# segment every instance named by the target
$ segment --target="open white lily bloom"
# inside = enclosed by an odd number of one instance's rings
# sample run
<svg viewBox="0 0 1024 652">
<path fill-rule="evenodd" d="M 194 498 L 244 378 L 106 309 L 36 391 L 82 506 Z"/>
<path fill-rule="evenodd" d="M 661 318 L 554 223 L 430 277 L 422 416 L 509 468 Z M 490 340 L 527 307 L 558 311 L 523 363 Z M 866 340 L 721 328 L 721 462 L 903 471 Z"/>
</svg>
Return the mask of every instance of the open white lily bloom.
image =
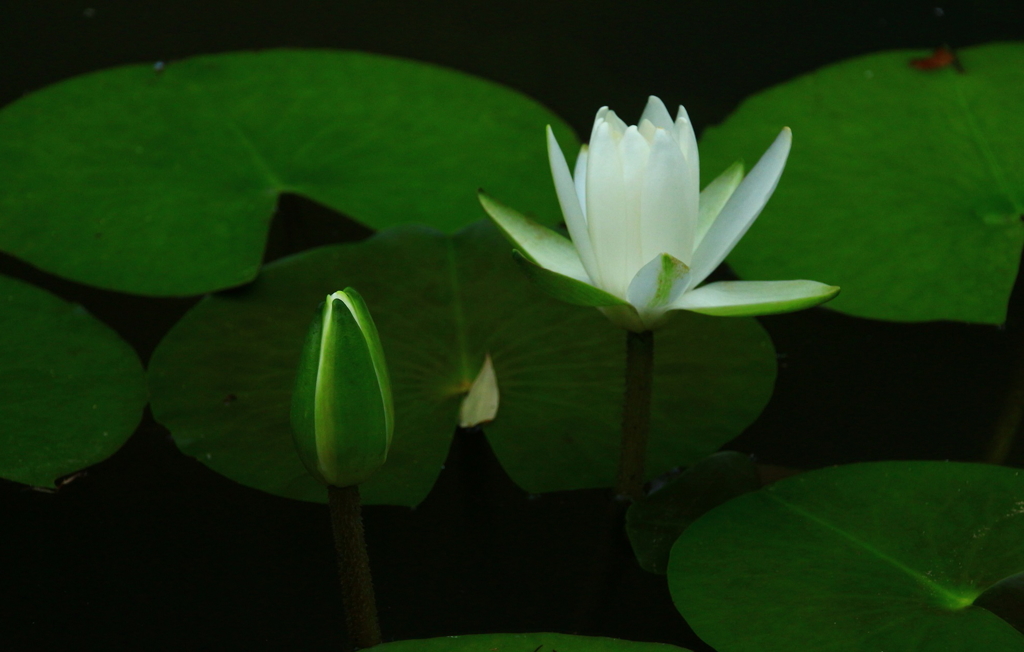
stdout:
<svg viewBox="0 0 1024 652">
<path fill-rule="evenodd" d="M 515 255 L 530 277 L 553 296 L 576 304 L 599 307 L 614 323 L 638 333 L 659 326 L 670 310 L 687 310 L 716 315 L 759 315 L 800 310 L 834 298 L 840 288 L 811 281 L 718 282 L 698 287 L 724 259 L 756 219 L 778 183 L 790 149 L 791 131 L 786 127 L 746 177 L 740 164 L 732 166 L 700 192 L 697 142 L 685 109 L 681 106 L 674 122 L 661 100 L 651 96 L 638 126 L 628 126 L 606 107 L 598 110 L 588 147 L 584 144 L 572 174 L 549 126 L 547 133 L 549 158 L 556 189 L 571 241 L 481 193 L 479 198 L 486 211 L 517 248 Z"/>
</svg>

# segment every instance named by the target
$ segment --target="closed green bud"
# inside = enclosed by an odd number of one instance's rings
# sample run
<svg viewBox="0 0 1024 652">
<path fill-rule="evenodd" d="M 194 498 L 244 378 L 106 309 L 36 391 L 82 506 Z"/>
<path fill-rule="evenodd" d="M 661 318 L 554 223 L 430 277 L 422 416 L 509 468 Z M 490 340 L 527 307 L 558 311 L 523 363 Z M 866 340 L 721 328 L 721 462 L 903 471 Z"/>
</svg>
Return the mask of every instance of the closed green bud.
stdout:
<svg viewBox="0 0 1024 652">
<path fill-rule="evenodd" d="M 297 449 L 306 468 L 322 483 L 338 487 L 347 487 L 364 482 L 385 462 L 392 438 L 394 414 L 390 382 L 381 344 L 375 325 L 361 296 L 351 287 L 328 296 L 319 309 L 308 332 L 300 361 L 292 404 L 291 419 Z"/>
</svg>

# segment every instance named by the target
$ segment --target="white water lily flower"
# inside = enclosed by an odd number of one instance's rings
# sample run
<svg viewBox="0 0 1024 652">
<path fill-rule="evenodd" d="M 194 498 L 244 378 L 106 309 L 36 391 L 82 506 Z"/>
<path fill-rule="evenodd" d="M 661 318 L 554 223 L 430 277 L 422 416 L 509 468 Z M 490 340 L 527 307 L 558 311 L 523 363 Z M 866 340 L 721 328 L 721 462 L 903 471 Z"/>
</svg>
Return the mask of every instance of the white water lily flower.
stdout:
<svg viewBox="0 0 1024 652">
<path fill-rule="evenodd" d="M 659 98 L 650 97 L 638 126 L 628 126 L 606 107 L 598 110 L 588 147 L 584 144 L 572 175 L 549 126 L 547 132 L 549 158 L 556 189 L 571 241 L 481 193 L 480 200 L 488 214 L 517 248 L 516 257 L 532 279 L 555 297 L 577 304 L 599 307 L 618 325 L 637 332 L 657 328 L 670 310 L 687 310 L 718 315 L 761 315 L 802 309 L 825 302 L 837 294 L 840 288 L 810 281 L 719 282 L 698 286 L 716 269 L 756 219 L 778 183 L 790 149 L 791 131 L 786 127 L 746 177 L 740 164 L 734 165 L 700 191 L 697 142 L 686 111 L 681 105 L 675 122 Z"/>
</svg>

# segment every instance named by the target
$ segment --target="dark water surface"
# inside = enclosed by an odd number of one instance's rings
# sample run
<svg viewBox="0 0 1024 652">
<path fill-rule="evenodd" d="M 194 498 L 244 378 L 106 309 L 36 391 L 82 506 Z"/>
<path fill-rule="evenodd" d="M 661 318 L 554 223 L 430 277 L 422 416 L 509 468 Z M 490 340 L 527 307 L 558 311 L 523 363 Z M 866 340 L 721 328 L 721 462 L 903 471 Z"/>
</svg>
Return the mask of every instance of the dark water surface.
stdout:
<svg viewBox="0 0 1024 652">
<path fill-rule="evenodd" d="M 119 64 L 176 60 L 196 54 L 280 46 L 360 49 L 438 63 L 501 82 L 536 98 L 587 134 L 596 108 L 607 103 L 633 123 L 650 93 L 688 108 L 697 129 L 721 121 L 745 96 L 826 64 L 881 49 L 953 47 L 1024 37 L 1024 3 L 1014 2 L 698 2 L 432 2 L 227 1 L 0 0 L 0 105 L 63 78 Z M 236 485 L 181 454 L 148 415 L 123 450 L 53 496 L 0 480 L 0 651 L 107 650 L 334 650 L 341 644 L 340 615 L 326 507 L 277 498 Z M 673 608 L 663 578 L 641 572 L 620 540 L 622 575 L 586 617 L 579 617 L 580 598 L 607 495 L 600 490 L 529 497 L 507 479 L 480 433 L 459 433 L 437 487 L 418 509 L 370 507 L 365 517 L 385 636 L 388 640 L 492 631 L 563 631 L 672 643 L 706 651 Z M 894 324 L 855 319 L 822 309 L 762 319 L 782 357 L 776 395 L 760 420 L 727 448 L 754 454 L 762 462 L 804 468 L 878 459 L 979 459 L 1005 390 L 1009 369 L 1009 334 L 1024 327 L 1024 298 L 1018 290 L 1007 329 L 949 323 Z M 11 258 L 0 256 L 0 272 L 23 278 L 84 305 L 134 345 L 144 359 L 194 300 L 150 299 L 99 291 L 49 276 Z M 268 259 L 321 244 L 364 237 L 367 232 L 302 199 L 287 197 L 274 221 Z"/>
</svg>

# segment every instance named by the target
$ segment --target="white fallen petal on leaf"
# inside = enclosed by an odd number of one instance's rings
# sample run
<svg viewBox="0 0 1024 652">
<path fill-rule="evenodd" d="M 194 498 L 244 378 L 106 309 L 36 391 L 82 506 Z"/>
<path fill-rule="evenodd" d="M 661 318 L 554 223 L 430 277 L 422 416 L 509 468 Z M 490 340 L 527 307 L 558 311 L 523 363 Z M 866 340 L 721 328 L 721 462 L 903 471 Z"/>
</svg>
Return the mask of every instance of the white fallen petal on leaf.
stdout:
<svg viewBox="0 0 1024 652">
<path fill-rule="evenodd" d="M 499 405 L 499 393 L 496 376 L 490 355 L 486 354 L 481 370 L 471 384 L 468 392 L 461 403 L 459 423 L 460 427 L 467 428 L 493 421 L 496 417 Z"/>
</svg>

